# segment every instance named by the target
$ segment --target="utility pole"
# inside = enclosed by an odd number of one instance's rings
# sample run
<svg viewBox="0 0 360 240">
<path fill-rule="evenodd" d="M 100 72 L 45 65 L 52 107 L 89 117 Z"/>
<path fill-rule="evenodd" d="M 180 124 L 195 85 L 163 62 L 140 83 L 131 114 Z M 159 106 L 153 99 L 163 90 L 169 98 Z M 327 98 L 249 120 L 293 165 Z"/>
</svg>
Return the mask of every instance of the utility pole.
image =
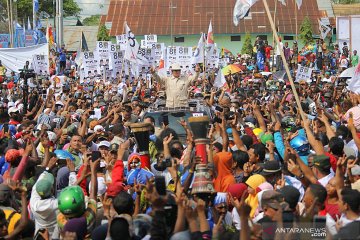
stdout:
<svg viewBox="0 0 360 240">
<path fill-rule="evenodd" d="M 173 2 L 174 1 L 170 0 L 170 23 L 171 39 L 171 46 L 173 46 L 173 40 L 174 42 L 173 35 Z"/>
<path fill-rule="evenodd" d="M 58 46 L 61 47 L 63 44 L 63 0 L 56 0 L 56 19 L 57 17 L 56 24 L 57 22 L 56 29 L 56 41 Z"/>
</svg>

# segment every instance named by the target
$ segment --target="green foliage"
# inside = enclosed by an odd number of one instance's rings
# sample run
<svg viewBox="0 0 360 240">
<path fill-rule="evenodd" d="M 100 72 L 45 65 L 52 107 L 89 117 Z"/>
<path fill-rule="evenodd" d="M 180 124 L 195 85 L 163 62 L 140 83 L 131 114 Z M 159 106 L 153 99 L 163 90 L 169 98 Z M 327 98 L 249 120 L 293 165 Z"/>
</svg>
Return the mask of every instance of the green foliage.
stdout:
<svg viewBox="0 0 360 240">
<path fill-rule="evenodd" d="M 241 54 L 247 54 L 252 55 L 253 51 L 253 46 L 251 42 L 251 35 L 248 33 L 246 33 L 244 42 L 243 46 L 241 50 Z"/>
<path fill-rule="evenodd" d="M 32 0 L 17 0 L 17 8 L 19 21 L 23 19 L 28 17 L 32 18 L 32 11 L 33 9 L 32 4 Z M 63 0 L 63 11 L 64 17 L 74 16 L 78 16 L 80 14 L 81 10 L 77 4 L 74 0 Z M 54 17 L 55 13 L 55 7 L 53 4 L 53 0 L 41 0 L 40 2 L 39 0 L 40 7 L 39 12 L 43 11 L 47 13 L 52 17 Z"/>
<path fill-rule="evenodd" d="M 99 27 L 98 35 L 97 36 L 97 40 L 100 41 L 108 41 L 110 40 L 109 33 L 105 25 L 103 24 L 102 23 Z"/>
<path fill-rule="evenodd" d="M 306 16 L 303 21 L 300 27 L 300 32 L 299 39 L 306 45 L 312 43 L 313 43 L 313 34 L 311 22 L 308 16 Z"/>
<path fill-rule="evenodd" d="M 85 18 L 84 18 L 82 22 L 84 26 L 95 26 L 99 25 L 100 21 L 100 19 L 101 15 L 92 15 L 92 16 Z"/>
</svg>

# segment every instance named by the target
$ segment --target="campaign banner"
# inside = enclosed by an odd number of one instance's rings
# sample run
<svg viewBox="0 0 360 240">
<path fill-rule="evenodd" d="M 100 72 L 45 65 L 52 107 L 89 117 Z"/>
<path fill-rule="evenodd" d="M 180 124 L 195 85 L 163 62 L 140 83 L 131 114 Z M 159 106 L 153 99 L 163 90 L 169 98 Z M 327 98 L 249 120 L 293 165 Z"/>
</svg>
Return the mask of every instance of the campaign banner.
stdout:
<svg viewBox="0 0 360 240">
<path fill-rule="evenodd" d="M 36 43 L 35 44 L 34 34 L 34 30 L 26 30 L 25 33 L 25 45 L 26 47 L 35 45 Z"/>
<path fill-rule="evenodd" d="M 94 52 L 86 51 L 88 52 L 83 52 L 82 55 L 84 70 L 84 76 L 85 78 L 89 77 L 91 78 L 96 76 L 100 74 L 99 67 L 99 61 L 95 56 Z"/>
<path fill-rule="evenodd" d="M 122 72 L 123 66 L 123 61 L 124 51 L 120 51 L 118 52 L 114 52 L 110 53 L 109 69 L 112 70 L 112 77 L 115 78 L 119 76 Z"/>
<path fill-rule="evenodd" d="M 220 50 L 218 49 L 216 44 L 214 44 L 206 53 L 206 67 L 209 69 L 218 68 L 219 66 L 219 64 Z"/>
<path fill-rule="evenodd" d="M 118 44 L 113 44 L 111 43 L 107 46 L 109 47 L 108 52 L 110 53 L 122 51 L 120 49 L 120 45 Z"/>
<path fill-rule="evenodd" d="M 183 74 L 185 72 L 189 74 L 191 70 L 195 65 L 196 64 L 191 64 L 191 59 L 193 54 L 192 47 L 188 47 L 177 46 L 173 47 L 167 47 L 166 52 L 166 68 L 168 69 L 172 64 L 177 63 L 181 66 Z"/>
<path fill-rule="evenodd" d="M 0 48 L 7 48 L 9 47 L 10 39 L 10 35 L 8 34 L 0 34 Z"/>
<path fill-rule="evenodd" d="M 144 48 L 152 48 L 157 42 L 157 35 L 144 35 Z"/>
<path fill-rule="evenodd" d="M 301 80 L 306 80 L 311 79 L 312 71 L 314 69 L 310 68 L 307 68 L 309 67 L 301 66 L 299 63 L 298 66 L 296 77 L 296 82 L 299 82 Z"/>
<path fill-rule="evenodd" d="M 123 35 L 117 35 L 116 38 L 116 43 L 120 46 L 120 50 L 125 50 L 127 42 L 127 38 L 126 34 L 121 34 Z"/>
<path fill-rule="evenodd" d="M 103 59 L 104 60 L 109 58 L 109 45 L 111 45 L 111 42 L 103 41 L 97 41 L 96 48 L 97 55 L 99 58 L 99 60 Z"/>
<path fill-rule="evenodd" d="M 32 60 L 32 65 L 36 74 L 43 76 L 47 76 L 49 73 L 49 63 L 47 55 L 44 55 L 34 54 Z"/>
</svg>

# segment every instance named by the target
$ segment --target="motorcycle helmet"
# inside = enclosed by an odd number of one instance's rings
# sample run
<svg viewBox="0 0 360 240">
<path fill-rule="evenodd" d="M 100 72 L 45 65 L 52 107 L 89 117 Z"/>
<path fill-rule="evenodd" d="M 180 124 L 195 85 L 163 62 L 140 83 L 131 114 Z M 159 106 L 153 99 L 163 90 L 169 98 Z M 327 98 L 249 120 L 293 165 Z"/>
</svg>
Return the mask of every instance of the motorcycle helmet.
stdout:
<svg viewBox="0 0 360 240">
<path fill-rule="evenodd" d="M 306 137 L 301 135 L 299 135 L 290 140 L 290 146 L 301 156 L 309 155 L 308 154 L 310 149 L 310 145 Z"/>
<path fill-rule="evenodd" d="M 70 160 L 75 161 L 75 159 L 70 152 L 69 152 L 65 150 L 55 150 L 54 153 L 55 153 L 57 158 L 60 159 L 65 159 L 69 158 Z"/>
<path fill-rule="evenodd" d="M 85 201 L 84 194 L 82 190 L 79 186 L 68 186 L 61 191 L 58 197 L 58 207 L 61 213 L 65 215 L 67 218 L 71 218 L 80 217 L 85 211 Z"/>
</svg>

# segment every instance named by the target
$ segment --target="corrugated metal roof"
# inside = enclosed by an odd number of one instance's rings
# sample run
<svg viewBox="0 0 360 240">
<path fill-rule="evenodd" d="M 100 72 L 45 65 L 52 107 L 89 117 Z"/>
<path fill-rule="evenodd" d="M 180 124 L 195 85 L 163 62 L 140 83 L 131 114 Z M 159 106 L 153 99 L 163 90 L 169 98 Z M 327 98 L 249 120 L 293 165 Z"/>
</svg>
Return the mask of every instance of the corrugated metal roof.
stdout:
<svg viewBox="0 0 360 240">
<path fill-rule="evenodd" d="M 201 32 L 206 32 L 210 21 L 212 19 L 214 32 L 217 34 L 229 34 L 250 32 L 251 33 L 268 33 L 272 31 L 266 15 L 262 1 L 258 1 L 251 9 L 250 18 L 241 20 L 238 27 L 234 27 L 232 19 L 235 0 L 173 0 L 173 35 L 199 34 Z M 112 27 L 109 35 L 115 36 L 123 33 L 123 26 L 125 21 L 127 21 L 132 31 L 137 35 L 151 34 L 166 35 L 171 35 L 170 20 L 171 13 L 170 0 L 111 0 L 109 8 L 108 14 L 102 17 L 101 22 L 112 22 Z M 276 1 L 277 3 L 276 23 L 281 33 L 295 33 L 295 4 L 293 0 L 287 1 L 287 6 L 283 6 L 278 0 L 269 0 L 268 3 L 273 15 Z M 314 33 L 318 32 L 318 19 L 326 16 L 326 12 L 318 9 L 317 1 L 311 0 L 304 0 L 301 9 L 297 11 L 297 20 L 299 29 L 305 16 L 309 16 L 313 25 Z"/>
<path fill-rule="evenodd" d="M 97 39 L 98 27 L 99 26 L 64 26 L 64 42 L 67 50 L 70 51 L 76 51 L 80 48 L 81 32 L 83 32 L 84 33 L 88 46 L 89 49 L 95 49 Z"/>
</svg>

